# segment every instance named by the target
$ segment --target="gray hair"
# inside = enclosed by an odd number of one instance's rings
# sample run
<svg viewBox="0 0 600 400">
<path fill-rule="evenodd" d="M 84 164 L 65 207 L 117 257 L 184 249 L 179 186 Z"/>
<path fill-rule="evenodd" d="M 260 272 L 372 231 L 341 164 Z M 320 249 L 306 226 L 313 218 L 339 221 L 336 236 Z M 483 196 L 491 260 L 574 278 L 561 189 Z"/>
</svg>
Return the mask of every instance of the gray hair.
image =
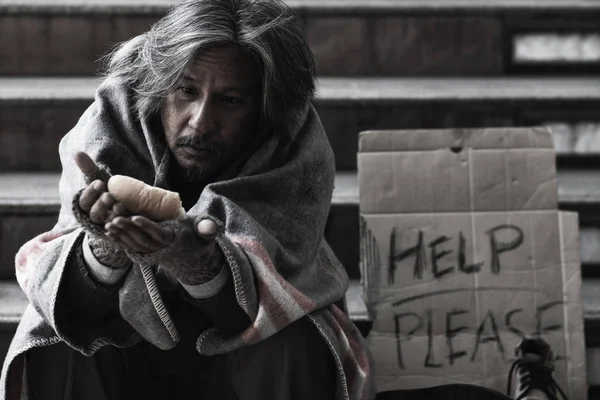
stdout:
<svg viewBox="0 0 600 400">
<path fill-rule="evenodd" d="M 135 107 L 139 117 L 149 117 L 160 112 L 165 97 L 179 86 L 184 74 L 199 52 L 213 46 L 225 44 L 237 44 L 254 59 L 262 70 L 262 96 L 261 119 L 272 129 L 285 123 L 286 115 L 313 98 L 315 89 L 315 68 L 313 55 L 307 43 L 298 19 L 289 7 L 280 0 L 186 0 L 176 5 L 146 33 L 138 36 L 118 46 L 107 58 L 106 77 L 123 79 L 136 93 Z"/>
</svg>

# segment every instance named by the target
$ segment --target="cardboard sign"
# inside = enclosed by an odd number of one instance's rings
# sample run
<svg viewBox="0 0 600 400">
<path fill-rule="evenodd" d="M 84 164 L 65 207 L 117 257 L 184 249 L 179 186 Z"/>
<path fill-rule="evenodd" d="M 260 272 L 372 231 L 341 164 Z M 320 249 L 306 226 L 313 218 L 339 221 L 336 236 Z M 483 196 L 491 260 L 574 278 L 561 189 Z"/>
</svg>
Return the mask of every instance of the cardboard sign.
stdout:
<svg viewBox="0 0 600 400">
<path fill-rule="evenodd" d="M 550 134 L 546 129 L 503 128 L 494 129 L 362 132 L 359 139 L 358 168 L 361 224 L 361 263 L 365 300 L 374 323 L 368 339 L 375 358 L 378 391 L 427 387 L 449 383 L 472 383 L 505 392 L 509 369 L 515 358 L 515 348 L 525 335 L 539 335 L 549 343 L 556 356 L 554 378 L 572 399 L 586 399 L 587 393 L 577 214 L 558 212 L 555 157 Z"/>
</svg>

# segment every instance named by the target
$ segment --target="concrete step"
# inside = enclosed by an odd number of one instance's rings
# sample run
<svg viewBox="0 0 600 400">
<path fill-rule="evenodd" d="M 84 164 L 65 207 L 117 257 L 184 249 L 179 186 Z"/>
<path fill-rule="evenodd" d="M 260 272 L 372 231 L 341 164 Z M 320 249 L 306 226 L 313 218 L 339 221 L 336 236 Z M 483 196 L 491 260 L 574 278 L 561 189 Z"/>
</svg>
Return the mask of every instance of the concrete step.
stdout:
<svg viewBox="0 0 600 400">
<path fill-rule="evenodd" d="M 0 218 L 0 279 L 12 279 L 14 275 L 14 257 L 19 248 L 27 241 L 42 232 L 49 230 L 55 224 L 59 208 L 58 185 L 59 174 L 49 173 L 1 173 L 0 178 Z M 580 211 L 580 253 L 583 264 L 593 266 L 600 264 L 600 171 L 578 170 L 559 170 L 558 180 L 560 205 L 562 209 Z M 325 234 L 334 251 L 346 267 L 350 276 L 357 280 L 360 276 L 358 265 L 359 254 L 358 211 L 358 193 L 356 173 L 341 172 L 336 175 L 335 187 L 331 209 Z"/>
<path fill-rule="evenodd" d="M 0 364 L 2 363 L 19 321 L 28 303 L 26 298 L 15 281 L 0 281 Z M 586 327 L 586 347 L 588 383 L 592 386 L 600 386 L 600 347 L 594 347 L 589 344 L 594 341 L 588 341 L 587 337 L 597 335 L 600 331 L 587 329 L 587 325 L 592 325 L 600 318 L 600 279 L 583 281 L 582 294 L 584 305 L 584 320 Z M 348 314 L 365 336 L 370 329 L 370 318 L 362 297 L 362 288 L 358 280 L 352 280 L 346 295 Z"/>
<path fill-rule="evenodd" d="M 320 78 L 315 104 L 335 152 L 338 170 L 356 170 L 357 132 L 373 129 L 397 129 L 548 125 L 553 127 L 557 152 L 560 157 L 600 156 L 600 79 L 594 78 L 412 78 L 338 78 Z M 99 80 L 92 78 L 1 78 L 0 83 L 0 171 L 60 171 L 57 148 L 60 140 L 76 123 L 85 109 L 92 102 Z"/>
<path fill-rule="evenodd" d="M 301 18 L 308 41 L 314 53 L 319 74 L 353 76 L 361 75 L 412 76 L 437 75 L 500 75 L 517 73 L 528 70 L 538 74 L 549 70 L 571 72 L 585 68 L 594 73 L 600 72 L 595 41 L 600 31 L 597 23 L 600 7 L 595 0 L 552 1 L 508 0 L 489 2 L 482 0 L 375 0 L 287 0 L 289 4 Z M 123 0 L 1 0 L 0 5 L 0 40 L 0 52 L 4 61 L 0 66 L 0 74 L 17 75 L 87 75 L 98 71 L 97 59 L 115 44 L 145 31 L 176 1 L 158 0 L 127 1 Z"/>
<path fill-rule="evenodd" d="M 495 0 L 491 2 L 487 0 L 372 0 L 368 1 L 360 0 L 284 0 L 294 11 L 315 14 L 342 13 L 346 15 L 358 15 L 384 11 L 393 11 L 399 13 L 438 13 L 469 14 L 473 13 L 488 14 L 502 14 L 522 12 L 534 13 L 571 12 L 592 12 L 600 10 L 600 6 L 596 0 L 571 0 L 567 1 L 547 0 Z M 131 0 L 127 1 L 119 0 L 1 0 L 0 5 L 0 10 L 8 14 L 15 13 L 77 13 L 86 12 L 124 14 L 154 14 L 166 12 L 169 6 L 175 4 L 178 0 Z"/>
</svg>

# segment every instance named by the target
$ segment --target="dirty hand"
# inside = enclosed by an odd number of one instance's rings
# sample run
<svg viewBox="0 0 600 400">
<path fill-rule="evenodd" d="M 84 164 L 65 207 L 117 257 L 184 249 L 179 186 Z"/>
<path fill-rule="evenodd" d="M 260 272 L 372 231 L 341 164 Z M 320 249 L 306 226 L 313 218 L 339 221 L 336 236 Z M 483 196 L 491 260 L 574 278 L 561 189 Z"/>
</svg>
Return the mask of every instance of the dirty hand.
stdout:
<svg viewBox="0 0 600 400">
<path fill-rule="evenodd" d="M 158 223 L 139 215 L 127 217 L 116 215 L 113 219 L 108 221 L 105 225 L 105 229 L 109 238 L 114 241 L 119 243 L 131 252 L 140 253 L 150 253 L 158 251 L 172 244 L 175 238 L 175 231 L 172 224 Z"/>
<path fill-rule="evenodd" d="M 115 202 L 114 198 L 107 191 L 107 182 L 110 176 L 105 170 L 100 169 L 85 152 L 77 152 L 73 159 L 84 175 L 87 186 L 78 194 L 73 203 L 73 209 L 75 216 L 86 231 L 90 248 L 95 257 L 104 265 L 109 265 L 113 268 L 126 268 L 132 264 L 126 255 L 124 246 L 107 236 L 103 226 L 105 222 L 118 216 L 123 217 L 128 216 L 127 212 L 123 206 Z"/>
<path fill-rule="evenodd" d="M 129 250 L 128 256 L 134 263 L 146 265 L 159 265 L 167 272 L 182 283 L 195 285 L 205 283 L 216 277 L 223 267 L 224 263 L 224 257 L 215 239 L 219 230 L 216 223 L 206 218 L 199 219 L 190 217 L 166 221 L 157 223 L 143 216 L 134 216 L 130 218 L 116 218 L 106 226 L 110 236 L 118 236 L 119 240 L 124 242 Z"/>
<path fill-rule="evenodd" d="M 126 211 L 122 206 L 113 210 L 116 204 L 115 199 L 108 191 L 106 182 L 100 179 L 96 179 L 99 175 L 99 168 L 89 156 L 83 152 L 77 152 L 74 158 L 77 165 L 84 174 L 88 184 L 81 194 L 79 200 L 79 208 L 90 216 L 91 221 L 97 224 L 102 224 L 108 219 L 113 217 L 112 213 L 117 213 L 120 215 L 125 215 Z"/>
<path fill-rule="evenodd" d="M 79 197 L 79 208 L 86 213 L 91 221 L 103 229 L 103 238 L 119 248 L 133 252 L 151 252 L 159 250 L 169 244 L 174 236 L 171 231 L 160 226 L 144 217 L 138 216 L 132 218 L 129 212 L 122 203 L 117 202 L 114 197 L 108 190 L 107 179 L 95 179 L 100 177 L 100 169 L 90 157 L 84 152 L 77 152 L 74 158 L 76 164 L 83 173 L 88 184 Z"/>
<path fill-rule="evenodd" d="M 128 250 L 138 253 L 148 253 L 155 252 L 172 245 L 176 237 L 174 222 L 168 223 L 157 223 L 143 216 L 136 215 L 128 218 L 119 216 L 106 223 L 105 228 L 109 237 L 124 244 Z M 213 240 L 217 232 L 217 227 L 215 223 L 209 219 L 204 219 L 196 225 L 197 234 L 202 238 L 206 240 Z"/>
<path fill-rule="evenodd" d="M 213 220 L 205 217 L 199 220 L 195 219 L 184 225 L 180 238 L 175 245 L 173 256 L 163 264 L 166 269 L 183 284 L 196 285 L 207 283 L 216 277 L 225 265 L 225 258 L 216 241 L 219 228 Z"/>
</svg>

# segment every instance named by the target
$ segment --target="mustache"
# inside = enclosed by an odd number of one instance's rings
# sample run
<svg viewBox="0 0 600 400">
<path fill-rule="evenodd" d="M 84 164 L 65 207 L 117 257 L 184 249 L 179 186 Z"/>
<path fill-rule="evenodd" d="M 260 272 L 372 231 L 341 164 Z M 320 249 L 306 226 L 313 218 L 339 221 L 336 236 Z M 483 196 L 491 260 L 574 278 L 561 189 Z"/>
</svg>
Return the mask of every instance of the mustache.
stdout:
<svg viewBox="0 0 600 400">
<path fill-rule="evenodd" d="M 201 136 L 190 135 L 186 136 L 183 136 L 176 139 L 175 144 L 177 146 L 187 146 L 202 150 L 211 152 L 215 152 L 217 155 L 221 155 L 223 152 L 223 146 L 218 142 L 203 137 Z"/>
</svg>

